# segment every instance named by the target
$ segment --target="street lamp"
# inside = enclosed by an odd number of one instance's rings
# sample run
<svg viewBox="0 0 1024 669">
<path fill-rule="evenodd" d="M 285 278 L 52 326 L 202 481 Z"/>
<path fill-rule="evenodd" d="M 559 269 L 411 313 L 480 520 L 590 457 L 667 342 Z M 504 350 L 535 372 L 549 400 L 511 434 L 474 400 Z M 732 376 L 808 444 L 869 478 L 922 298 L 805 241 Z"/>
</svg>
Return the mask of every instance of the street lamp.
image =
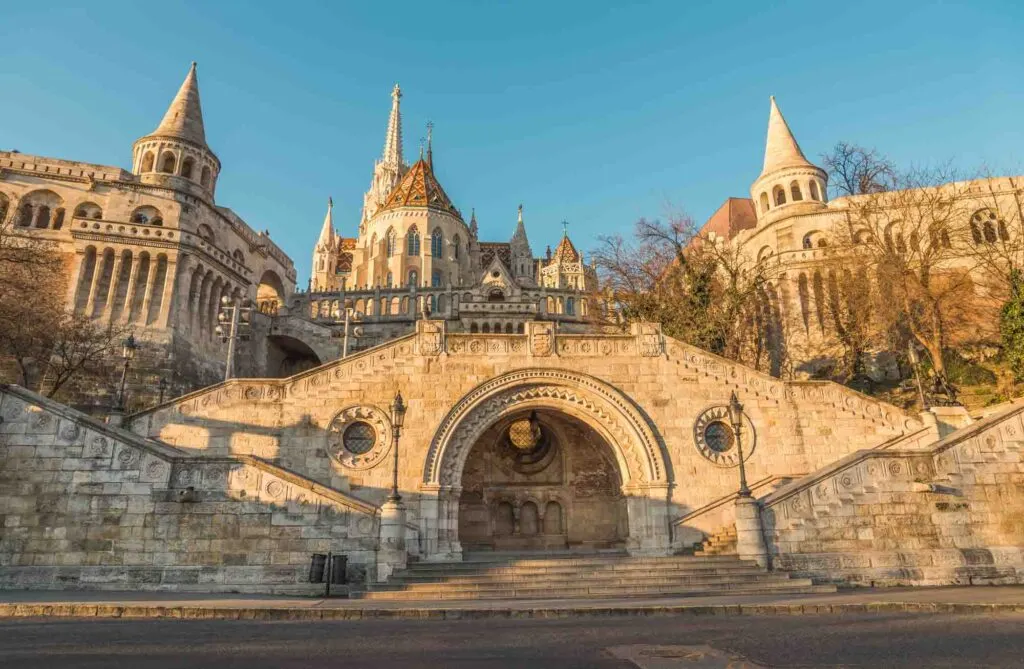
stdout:
<svg viewBox="0 0 1024 669">
<path fill-rule="evenodd" d="M 353 321 L 357 322 L 361 321 L 363 314 L 351 306 L 345 306 L 345 313 L 343 347 L 342 358 L 347 357 L 349 347 L 350 327 L 350 323 Z M 362 335 L 362 328 L 357 326 L 352 329 L 352 336 L 358 338 Z"/>
<path fill-rule="evenodd" d="M 742 445 L 742 438 L 743 406 L 739 401 L 735 391 L 732 391 L 728 407 L 728 412 L 736 441 L 737 451 L 739 463 L 740 485 L 738 493 L 740 497 L 751 498 L 751 493 L 747 483 Z"/>
<path fill-rule="evenodd" d="M 128 369 L 138 347 L 132 333 L 129 333 L 128 337 L 122 342 L 122 351 L 123 365 L 122 374 L 116 400 L 116 408 L 123 413 L 124 407 L 125 391 Z"/>
<path fill-rule="evenodd" d="M 237 339 L 247 340 L 249 335 L 242 332 L 242 328 L 249 327 L 252 309 L 250 303 L 247 299 L 236 302 L 229 296 L 225 295 L 221 299 L 218 320 L 219 324 L 215 329 L 215 333 L 222 341 L 228 343 L 228 348 L 224 381 L 229 380 L 233 375 L 235 351 L 235 343 Z"/>
<path fill-rule="evenodd" d="M 398 451 L 400 435 L 401 430 L 404 423 L 404 418 L 407 408 L 399 390 L 390 406 L 391 419 L 393 430 L 393 477 L 391 494 L 387 500 L 397 502 L 401 502 L 401 497 L 398 491 L 398 475 L 399 455 Z"/>
</svg>

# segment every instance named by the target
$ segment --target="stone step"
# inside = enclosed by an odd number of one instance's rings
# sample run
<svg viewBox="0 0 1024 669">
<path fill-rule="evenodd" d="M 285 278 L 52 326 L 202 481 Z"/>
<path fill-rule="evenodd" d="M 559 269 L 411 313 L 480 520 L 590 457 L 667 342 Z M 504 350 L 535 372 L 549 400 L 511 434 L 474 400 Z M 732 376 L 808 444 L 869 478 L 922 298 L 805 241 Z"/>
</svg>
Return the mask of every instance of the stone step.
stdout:
<svg viewBox="0 0 1024 669">
<path fill-rule="evenodd" d="M 406 577 L 389 580 L 386 584 L 371 586 L 375 590 L 400 589 L 427 589 L 441 586 L 452 589 L 469 588 L 484 588 L 498 586 L 520 587 L 525 586 L 557 588 L 568 583 L 573 585 L 644 586 L 703 585 L 746 583 L 770 583 L 791 581 L 784 575 L 769 575 L 761 574 L 691 576 L 681 577 L 644 577 L 638 576 L 626 578 L 606 577 L 596 577 L 567 579 L 547 577 L 533 578 L 455 578 L 444 580 L 413 580 Z"/>
<path fill-rule="evenodd" d="M 559 589 L 541 588 L 497 588 L 488 590 L 466 591 L 449 590 L 445 588 L 413 592 L 400 590 L 394 591 L 366 591 L 354 592 L 350 596 L 354 598 L 382 600 L 480 600 L 503 599 L 547 599 L 604 597 L 608 598 L 633 597 L 696 597 L 726 594 L 734 595 L 781 594 L 810 594 L 835 592 L 835 585 L 814 586 L 807 580 L 794 580 L 787 583 L 761 585 L 737 584 L 733 587 L 717 586 L 708 588 L 684 587 L 680 588 L 664 587 L 647 588 L 569 587 Z"/>
<path fill-rule="evenodd" d="M 419 562 L 410 564 L 409 569 L 440 567 L 448 569 L 494 568 L 498 566 L 533 567 L 547 568 L 552 567 L 579 567 L 595 565 L 624 565 L 655 568 L 661 565 L 675 564 L 684 565 L 688 564 L 703 565 L 713 562 L 734 563 L 736 558 L 721 558 L 714 560 L 677 555 L 654 558 L 592 557 L 586 558 L 528 558 L 496 561 L 478 560 L 454 562 Z"/>
<path fill-rule="evenodd" d="M 753 562 L 738 561 L 734 556 L 721 556 L 732 560 L 715 564 L 709 557 L 709 565 L 667 565 L 659 568 L 625 565 L 590 567 L 540 568 L 506 567 L 468 569 L 464 568 L 457 569 L 415 567 L 399 572 L 403 575 L 412 575 L 445 577 L 471 575 L 519 575 L 524 576 L 551 575 L 562 575 L 568 578 L 583 574 L 630 574 L 634 573 L 645 574 L 685 575 L 692 574 L 761 572 Z"/>
</svg>

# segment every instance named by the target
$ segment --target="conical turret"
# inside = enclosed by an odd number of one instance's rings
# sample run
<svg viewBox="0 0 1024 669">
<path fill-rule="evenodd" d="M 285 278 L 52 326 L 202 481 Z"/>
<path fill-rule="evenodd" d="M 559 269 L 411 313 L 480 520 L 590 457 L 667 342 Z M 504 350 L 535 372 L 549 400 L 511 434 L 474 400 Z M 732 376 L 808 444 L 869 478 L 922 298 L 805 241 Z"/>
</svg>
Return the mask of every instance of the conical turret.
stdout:
<svg viewBox="0 0 1024 669">
<path fill-rule="evenodd" d="M 518 217 L 515 231 L 510 241 L 511 258 L 513 274 L 517 280 L 531 282 L 533 266 L 533 254 L 527 236 L 523 219 L 523 207 L 521 203 L 518 208 Z"/>
<path fill-rule="evenodd" d="M 823 208 L 826 196 L 827 174 L 820 168 L 811 163 L 805 156 L 772 96 L 770 100 L 770 111 L 762 172 L 751 188 L 751 195 L 756 204 L 758 221 L 775 220 L 783 216 L 781 212 L 798 213 L 802 211 Z"/>
<path fill-rule="evenodd" d="M 328 206 L 319 239 L 317 244 L 318 248 L 332 249 L 334 244 L 335 236 L 333 225 L 333 217 L 332 213 L 333 207 L 333 200 L 329 196 Z"/>
<path fill-rule="evenodd" d="M 144 182 L 151 182 L 179 189 L 188 189 L 191 184 L 198 184 L 208 197 L 212 197 L 220 168 L 220 163 L 207 144 L 198 83 L 196 62 L 192 62 L 189 71 L 158 126 L 153 132 L 136 141 L 133 151 L 133 172 L 142 177 Z"/>
</svg>

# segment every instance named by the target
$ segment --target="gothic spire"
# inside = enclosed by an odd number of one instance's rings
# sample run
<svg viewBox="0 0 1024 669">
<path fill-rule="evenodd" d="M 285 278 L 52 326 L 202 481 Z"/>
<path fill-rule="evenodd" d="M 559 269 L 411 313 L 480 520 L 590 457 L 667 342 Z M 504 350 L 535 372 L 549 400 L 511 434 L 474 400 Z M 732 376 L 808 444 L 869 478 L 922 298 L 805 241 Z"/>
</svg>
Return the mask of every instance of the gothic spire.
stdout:
<svg viewBox="0 0 1024 669">
<path fill-rule="evenodd" d="M 402 96 L 400 86 L 396 83 L 392 92 L 392 106 L 389 119 L 382 159 L 383 163 L 401 166 L 403 164 L 400 100 Z"/>
<path fill-rule="evenodd" d="M 196 64 L 194 60 L 185 79 L 156 130 L 151 134 L 177 137 L 207 148 L 196 70 Z"/>
<path fill-rule="evenodd" d="M 329 196 L 327 211 L 318 242 L 318 247 L 332 248 L 334 241 L 333 214 L 332 215 L 333 205 L 333 200 Z"/>
<path fill-rule="evenodd" d="M 774 96 L 770 97 L 770 112 L 762 176 L 782 168 L 800 166 L 813 166 L 805 157 L 777 105 Z"/>
<path fill-rule="evenodd" d="M 523 206 L 521 203 L 518 207 L 518 217 L 516 229 L 512 237 L 511 242 L 514 245 L 518 243 L 527 247 L 529 246 L 523 218 Z"/>
</svg>

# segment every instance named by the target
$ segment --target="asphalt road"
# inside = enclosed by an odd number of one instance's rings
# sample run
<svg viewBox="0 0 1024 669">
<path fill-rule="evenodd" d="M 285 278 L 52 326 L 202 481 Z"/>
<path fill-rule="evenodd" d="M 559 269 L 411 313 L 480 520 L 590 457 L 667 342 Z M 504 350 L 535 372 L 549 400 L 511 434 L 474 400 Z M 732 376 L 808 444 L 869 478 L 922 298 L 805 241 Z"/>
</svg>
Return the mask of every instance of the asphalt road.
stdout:
<svg viewBox="0 0 1024 669">
<path fill-rule="evenodd" d="M 36 669 L 115 667 L 146 669 L 185 667 L 245 668 L 344 667 L 499 669 L 527 667 L 531 669 L 725 667 L 730 654 L 744 657 L 752 664 L 733 666 L 808 667 L 1024 667 L 1024 614 L 954 615 L 901 613 L 868 615 L 679 617 L 535 620 L 273 622 L 152 620 L 10 619 L 0 621 L 0 667 L 29 667 Z M 674 646 L 652 652 L 639 646 Z M 713 652 L 689 652 L 702 645 Z M 632 662 L 624 657 L 648 658 Z"/>
</svg>

